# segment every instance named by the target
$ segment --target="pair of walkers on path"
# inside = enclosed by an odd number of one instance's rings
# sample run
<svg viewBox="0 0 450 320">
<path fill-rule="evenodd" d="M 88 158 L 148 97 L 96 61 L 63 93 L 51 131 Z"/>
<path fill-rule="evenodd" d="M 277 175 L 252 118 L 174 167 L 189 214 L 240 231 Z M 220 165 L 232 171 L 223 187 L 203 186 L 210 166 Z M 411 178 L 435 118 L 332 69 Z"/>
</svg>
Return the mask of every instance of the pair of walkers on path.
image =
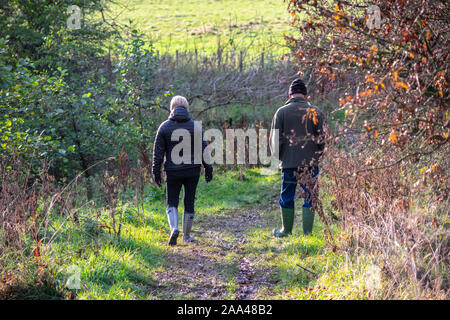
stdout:
<svg viewBox="0 0 450 320">
<path fill-rule="evenodd" d="M 322 114 L 319 109 L 311 105 L 306 101 L 307 89 L 302 79 L 295 79 L 289 87 L 289 99 L 284 106 L 278 109 L 273 118 L 270 136 L 270 144 L 272 152 L 279 149 L 278 158 L 280 162 L 282 183 L 279 203 L 281 211 L 282 229 L 273 229 L 273 235 L 277 237 L 286 237 L 292 233 L 295 213 L 295 194 L 299 176 L 306 177 L 309 183 L 299 184 L 304 193 L 304 201 L 302 210 L 303 222 L 303 233 L 309 235 L 312 231 L 314 219 L 312 190 L 317 182 L 319 170 L 319 160 L 325 145 L 322 138 L 324 122 Z M 169 118 L 160 125 L 154 141 L 152 174 L 155 182 L 160 188 L 162 183 L 161 169 L 163 164 L 166 175 L 166 196 L 167 214 L 170 230 L 169 245 L 176 245 L 179 234 L 178 223 L 179 218 L 178 207 L 181 188 L 184 189 L 183 242 L 190 242 L 195 241 L 191 234 L 195 213 L 195 201 L 196 191 L 203 165 L 205 172 L 205 179 L 208 184 L 213 178 L 213 166 L 203 158 L 203 152 L 207 146 L 202 130 L 201 164 L 197 162 L 195 152 L 199 152 L 194 145 L 195 130 L 200 130 L 195 122 L 189 117 L 189 104 L 186 98 L 176 95 L 171 101 Z M 174 139 L 174 132 L 178 129 L 187 130 L 191 136 L 191 155 L 183 155 L 183 159 L 190 159 L 190 161 L 174 162 L 172 158 L 172 150 L 182 141 L 181 137 Z M 279 134 L 274 134 L 277 129 Z"/>
</svg>

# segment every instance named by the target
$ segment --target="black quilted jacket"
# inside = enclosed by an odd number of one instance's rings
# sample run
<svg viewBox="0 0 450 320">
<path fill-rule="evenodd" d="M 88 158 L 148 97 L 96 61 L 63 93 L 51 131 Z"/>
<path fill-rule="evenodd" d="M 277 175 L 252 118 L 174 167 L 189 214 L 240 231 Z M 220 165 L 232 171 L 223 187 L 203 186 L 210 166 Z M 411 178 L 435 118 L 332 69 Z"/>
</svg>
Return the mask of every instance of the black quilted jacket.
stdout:
<svg viewBox="0 0 450 320">
<path fill-rule="evenodd" d="M 153 161 L 152 172 L 154 176 L 159 175 L 165 157 L 164 170 L 169 174 L 171 173 L 180 176 L 189 176 L 196 172 L 200 173 L 200 168 L 202 163 L 206 170 L 212 170 L 212 167 L 204 161 L 203 152 L 207 145 L 207 143 L 203 138 L 203 131 L 200 131 L 200 127 L 191 119 L 187 110 L 182 106 L 174 108 L 168 119 L 160 125 L 155 139 L 153 151 Z M 177 164 L 172 161 L 172 151 L 177 144 L 184 140 L 182 135 L 174 141 L 172 141 L 172 136 L 176 129 L 184 129 L 188 131 L 190 135 L 191 141 L 190 155 L 185 157 L 188 161 Z M 200 152 L 200 148 L 195 149 L 194 140 L 194 128 L 198 129 L 197 133 L 201 134 L 201 155 Z M 183 151 L 176 153 L 183 156 Z"/>
</svg>

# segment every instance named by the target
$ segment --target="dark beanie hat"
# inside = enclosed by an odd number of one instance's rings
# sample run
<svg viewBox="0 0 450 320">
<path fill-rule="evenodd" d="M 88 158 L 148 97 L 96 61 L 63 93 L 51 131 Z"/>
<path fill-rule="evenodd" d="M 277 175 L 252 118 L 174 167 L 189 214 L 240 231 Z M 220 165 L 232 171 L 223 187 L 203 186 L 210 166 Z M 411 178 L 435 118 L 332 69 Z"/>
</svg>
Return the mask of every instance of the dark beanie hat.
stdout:
<svg viewBox="0 0 450 320">
<path fill-rule="evenodd" d="M 289 95 L 298 94 L 302 94 L 306 96 L 307 94 L 307 89 L 305 84 L 300 78 L 296 78 L 291 84 L 289 90 Z"/>
</svg>

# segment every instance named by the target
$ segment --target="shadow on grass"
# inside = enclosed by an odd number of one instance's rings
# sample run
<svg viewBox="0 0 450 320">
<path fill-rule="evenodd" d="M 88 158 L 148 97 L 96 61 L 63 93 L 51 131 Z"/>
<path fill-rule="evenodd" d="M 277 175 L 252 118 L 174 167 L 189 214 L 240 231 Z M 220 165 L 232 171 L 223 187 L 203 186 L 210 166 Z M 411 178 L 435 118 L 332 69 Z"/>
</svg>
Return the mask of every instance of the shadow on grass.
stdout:
<svg viewBox="0 0 450 320">
<path fill-rule="evenodd" d="M 32 283 L 24 284 L 17 284 L 5 286 L 0 287 L 0 300 L 62 300 L 66 298 L 63 293 L 55 288 L 50 284 L 45 282 L 41 284 Z"/>
</svg>

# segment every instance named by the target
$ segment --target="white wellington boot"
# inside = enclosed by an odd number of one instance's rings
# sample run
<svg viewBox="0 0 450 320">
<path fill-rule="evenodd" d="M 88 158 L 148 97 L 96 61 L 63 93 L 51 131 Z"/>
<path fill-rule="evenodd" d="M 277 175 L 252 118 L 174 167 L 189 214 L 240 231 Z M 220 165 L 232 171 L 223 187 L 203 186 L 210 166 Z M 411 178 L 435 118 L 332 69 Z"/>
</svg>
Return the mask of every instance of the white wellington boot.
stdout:
<svg viewBox="0 0 450 320">
<path fill-rule="evenodd" d="M 170 229 L 171 227 L 171 232 L 170 237 L 168 243 L 169 245 L 173 246 L 177 244 L 177 239 L 179 234 L 178 225 L 178 212 L 177 208 L 173 207 L 169 207 L 168 209 L 167 207 L 167 215 L 169 223 Z"/>
</svg>

